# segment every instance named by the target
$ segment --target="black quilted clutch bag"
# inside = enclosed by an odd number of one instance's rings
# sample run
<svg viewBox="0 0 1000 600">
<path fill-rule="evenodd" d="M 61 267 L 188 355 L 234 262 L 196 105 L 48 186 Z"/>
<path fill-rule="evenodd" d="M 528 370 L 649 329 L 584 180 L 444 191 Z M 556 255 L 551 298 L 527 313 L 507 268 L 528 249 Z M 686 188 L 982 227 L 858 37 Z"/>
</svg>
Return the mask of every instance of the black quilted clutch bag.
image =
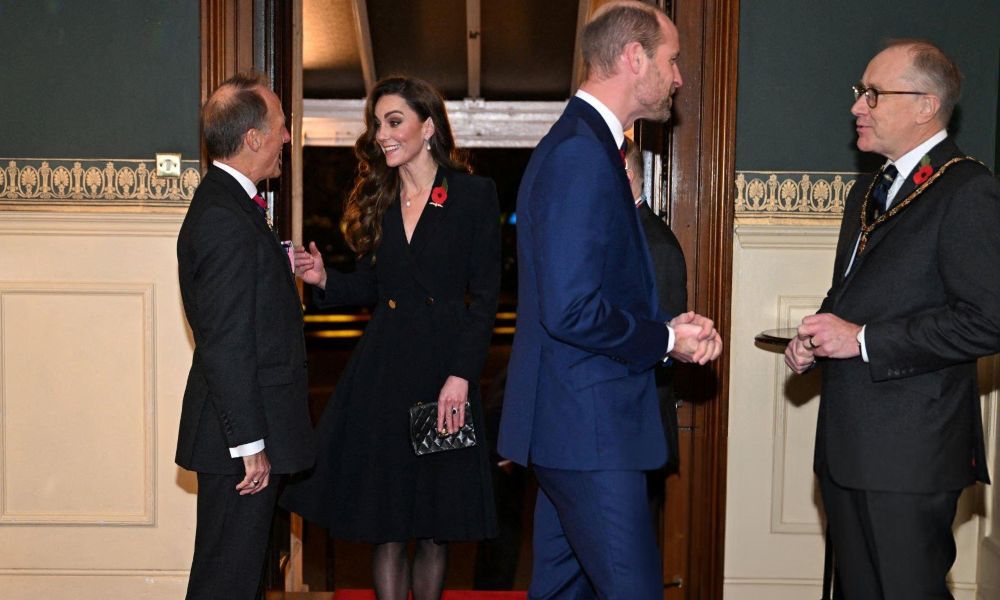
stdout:
<svg viewBox="0 0 1000 600">
<path fill-rule="evenodd" d="M 415 453 L 419 456 L 442 451 L 459 449 L 471 447 L 476 445 L 476 434 L 471 414 L 469 401 L 465 405 L 465 424 L 459 431 L 444 435 L 439 434 L 437 427 L 437 402 L 417 404 L 409 409 L 410 421 L 410 438 Z"/>
</svg>

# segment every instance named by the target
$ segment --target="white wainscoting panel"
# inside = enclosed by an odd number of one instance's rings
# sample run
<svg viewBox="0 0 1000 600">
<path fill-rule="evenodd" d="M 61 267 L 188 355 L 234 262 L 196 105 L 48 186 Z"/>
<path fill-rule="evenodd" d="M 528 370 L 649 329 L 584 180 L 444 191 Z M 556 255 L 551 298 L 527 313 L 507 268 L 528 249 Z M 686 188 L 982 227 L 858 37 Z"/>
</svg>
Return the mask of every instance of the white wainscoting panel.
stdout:
<svg viewBox="0 0 1000 600">
<path fill-rule="evenodd" d="M 193 549 L 196 479 L 173 464 L 180 407 L 192 350 L 178 289 L 175 245 L 183 214 L 35 212 L 0 212 L 0 487 L 0 595 L 5 599 L 70 598 L 182 598 Z"/>
<path fill-rule="evenodd" d="M 978 593 L 977 600 L 991 600 L 1000 599 L 1000 528 L 997 518 L 1000 513 L 1000 498 L 995 485 L 983 486 L 983 504 L 986 513 L 980 531 L 978 566 L 976 573 L 978 584 Z M 984 430 L 991 476 L 995 482 L 998 475 L 998 463 L 997 458 L 1000 454 L 1000 403 L 997 398 L 1000 394 L 1000 357 L 995 356 L 988 360 L 979 361 L 981 390 L 984 394 Z"/>
<path fill-rule="evenodd" d="M 0 523 L 39 524 L 62 523 L 89 524 L 153 523 L 153 424 L 153 350 L 152 285 L 44 283 L 40 282 L 0 283 L 0 424 Z"/>
</svg>

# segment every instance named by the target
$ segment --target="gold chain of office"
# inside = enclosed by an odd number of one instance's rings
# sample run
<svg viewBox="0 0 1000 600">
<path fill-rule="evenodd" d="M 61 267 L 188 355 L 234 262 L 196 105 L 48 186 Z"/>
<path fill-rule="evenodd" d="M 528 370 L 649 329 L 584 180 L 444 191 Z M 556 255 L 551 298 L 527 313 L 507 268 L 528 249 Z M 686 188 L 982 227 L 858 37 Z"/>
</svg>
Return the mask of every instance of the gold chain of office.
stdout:
<svg viewBox="0 0 1000 600">
<path fill-rule="evenodd" d="M 970 156 L 954 157 L 945 163 L 926 180 L 901 201 L 893 205 L 890 210 L 879 216 L 871 223 L 867 224 L 868 208 L 871 199 L 871 195 L 880 177 L 874 177 L 865 194 L 861 209 L 860 221 L 861 227 L 861 234 L 858 249 L 858 254 L 864 251 L 869 236 L 877 227 L 903 210 L 908 206 L 928 188 L 934 183 L 952 166 L 960 162 L 971 161 L 984 164 Z"/>
</svg>

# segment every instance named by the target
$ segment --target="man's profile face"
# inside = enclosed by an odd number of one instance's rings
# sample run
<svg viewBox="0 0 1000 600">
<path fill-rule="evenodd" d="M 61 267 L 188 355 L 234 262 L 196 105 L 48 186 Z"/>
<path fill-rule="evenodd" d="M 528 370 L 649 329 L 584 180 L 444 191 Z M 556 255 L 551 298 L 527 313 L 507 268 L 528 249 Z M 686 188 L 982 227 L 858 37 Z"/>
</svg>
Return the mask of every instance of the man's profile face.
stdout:
<svg viewBox="0 0 1000 600">
<path fill-rule="evenodd" d="M 262 179 L 267 179 L 277 177 L 281 174 L 281 164 L 282 146 L 290 141 L 290 134 L 285 125 L 285 119 L 279 99 L 271 90 L 259 89 L 260 93 L 265 100 L 267 107 L 266 121 L 267 125 L 265 129 L 260 130 L 260 137 L 261 143 L 256 156 L 262 174 Z"/>
<path fill-rule="evenodd" d="M 851 111 L 856 118 L 857 146 L 862 151 L 876 153 L 895 160 L 919 144 L 918 113 L 925 98 L 921 95 L 897 94 L 878 95 L 876 108 L 869 107 L 863 94 L 853 104 Z M 912 63 L 908 47 L 897 46 L 886 49 L 874 57 L 865 71 L 861 81 L 863 86 L 881 91 L 921 91 L 909 75 Z"/>
<path fill-rule="evenodd" d="M 668 20 L 659 16 L 662 40 L 651 59 L 645 74 L 636 86 L 636 97 L 643 110 L 642 117 L 661 122 L 670 119 L 673 94 L 683 83 L 677 62 L 680 51 L 678 29 Z"/>
</svg>

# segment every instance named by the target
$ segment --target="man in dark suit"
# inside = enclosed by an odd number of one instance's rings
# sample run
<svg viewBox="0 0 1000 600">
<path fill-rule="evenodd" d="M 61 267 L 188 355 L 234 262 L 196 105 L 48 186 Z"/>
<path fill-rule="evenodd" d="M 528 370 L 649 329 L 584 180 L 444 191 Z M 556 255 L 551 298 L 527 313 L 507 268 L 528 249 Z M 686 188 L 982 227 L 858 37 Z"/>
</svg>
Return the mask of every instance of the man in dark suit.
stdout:
<svg viewBox="0 0 1000 600">
<path fill-rule="evenodd" d="M 685 258 L 679 242 L 667 223 L 652 210 L 644 189 L 644 166 L 642 152 L 634 141 L 628 139 L 625 157 L 627 175 L 651 258 L 660 305 L 669 314 L 677 315 L 685 312 L 687 305 L 687 283 Z M 651 516 L 655 528 L 658 524 L 661 511 L 666 500 L 666 478 L 679 471 L 679 439 L 677 409 L 673 383 L 675 364 L 660 364 L 655 370 L 656 387 L 667 446 L 668 456 L 666 464 L 647 473 L 648 492 Z"/>
<path fill-rule="evenodd" d="M 307 469 L 313 461 L 312 430 L 307 407 L 307 374 L 301 308 L 288 257 L 271 230 L 256 186 L 260 181 L 280 175 L 282 146 L 290 140 L 280 102 L 263 78 L 239 75 L 223 83 L 206 102 L 202 116 L 206 148 L 213 162 L 194 195 L 178 237 L 179 280 L 185 311 L 196 345 L 184 396 L 176 456 L 178 465 L 197 472 L 199 485 L 195 547 L 187 599 L 250 599 L 261 594 L 261 581 L 269 531 L 281 475 Z"/>
<path fill-rule="evenodd" d="M 682 84 L 677 65 L 679 46 L 677 29 L 661 11 L 642 2 L 617 2 L 602 6 L 585 26 L 582 39 L 586 79 L 557 122 L 536 148 L 522 179 L 517 203 L 518 265 L 519 272 L 517 328 L 509 366 L 499 443 L 500 454 L 520 464 L 532 463 L 539 485 L 534 522 L 534 563 L 529 598 L 616 598 L 639 600 L 662 598 L 662 572 L 648 507 L 645 471 L 665 463 L 666 450 L 652 368 L 669 356 L 685 361 L 708 362 L 721 352 L 721 340 L 709 319 L 689 313 L 671 319 L 660 309 L 650 260 L 620 154 L 625 129 L 638 118 L 666 119 L 674 90 Z"/>
<path fill-rule="evenodd" d="M 846 201 L 831 287 L 818 314 L 806 317 L 786 351 L 786 363 L 799 374 L 817 363 L 823 375 L 814 464 L 819 481 L 839 575 L 839 588 L 849 600 L 951 598 L 945 579 L 956 555 L 952 527 L 961 490 L 976 481 L 987 481 L 976 360 L 1000 349 L 1000 185 L 984 166 L 960 153 L 945 130 L 960 92 L 961 75 L 952 61 L 930 42 L 907 40 L 892 43 L 871 61 L 855 91 L 854 113 L 860 150 L 888 158 L 873 180 L 859 180 Z"/>
</svg>

